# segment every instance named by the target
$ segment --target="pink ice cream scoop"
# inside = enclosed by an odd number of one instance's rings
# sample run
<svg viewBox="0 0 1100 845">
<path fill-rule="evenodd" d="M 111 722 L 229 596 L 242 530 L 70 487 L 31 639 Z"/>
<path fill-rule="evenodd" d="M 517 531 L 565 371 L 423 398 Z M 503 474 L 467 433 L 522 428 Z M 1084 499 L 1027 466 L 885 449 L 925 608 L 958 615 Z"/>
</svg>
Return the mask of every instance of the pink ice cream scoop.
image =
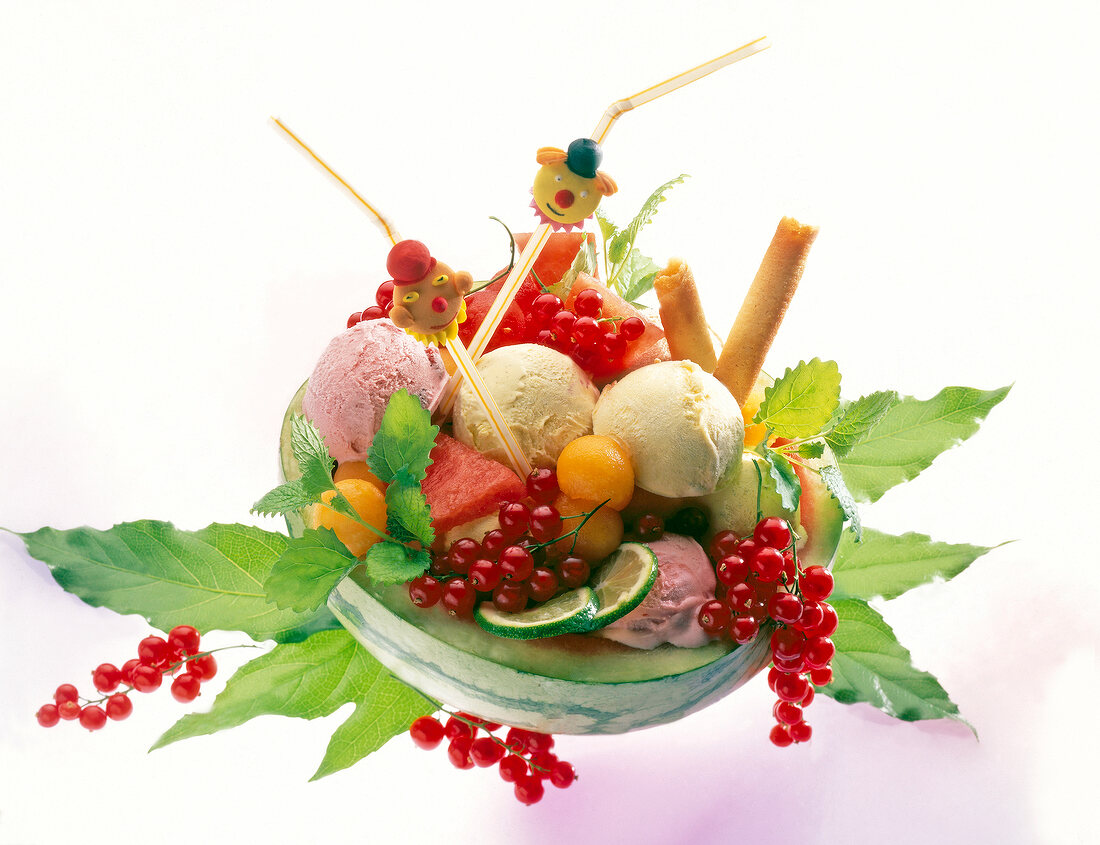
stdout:
<svg viewBox="0 0 1100 845">
<path fill-rule="evenodd" d="M 323 435 L 330 454 L 337 461 L 365 460 L 390 396 L 402 388 L 419 398 L 422 405 L 427 409 L 446 381 L 447 375 L 438 350 L 418 342 L 387 318 L 359 322 L 332 340 L 318 362 L 310 378 L 303 400 L 303 411 Z"/>
<path fill-rule="evenodd" d="M 648 543 L 658 559 L 658 575 L 653 587 L 639 606 L 626 615 L 595 633 L 628 646 L 641 649 L 652 649 L 666 642 L 680 647 L 693 648 L 706 644 L 711 638 L 701 627 L 697 618 L 700 605 L 715 597 L 716 578 L 714 568 L 702 547 L 691 538 L 667 533 L 662 539 Z"/>
</svg>

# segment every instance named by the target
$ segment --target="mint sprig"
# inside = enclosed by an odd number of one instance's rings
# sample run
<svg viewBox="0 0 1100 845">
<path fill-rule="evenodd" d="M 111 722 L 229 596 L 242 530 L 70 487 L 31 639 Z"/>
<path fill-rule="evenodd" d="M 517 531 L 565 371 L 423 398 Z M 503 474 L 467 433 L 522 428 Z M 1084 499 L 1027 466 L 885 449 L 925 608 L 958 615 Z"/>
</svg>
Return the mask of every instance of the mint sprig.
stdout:
<svg viewBox="0 0 1100 845">
<path fill-rule="evenodd" d="M 430 553 L 423 549 L 414 549 L 398 543 L 382 542 L 374 545 L 369 549 L 365 561 L 368 575 L 374 584 L 401 584 L 417 577 L 429 568 L 431 561 Z"/>
<path fill-rule="evenodd" d="M 417 483 L 426 477 L 426 469 L 432 462 L 430 455 L 439 427 L 431 424 L 430 415 L 422 406 L 419 399 L 402 389 L 391 396 L 383 415 L 379 431 L 375 435 L 368 454 L 368 461 L 371 471 L 384 483 L 390 483 L 402 469 Z"/>
</svg>

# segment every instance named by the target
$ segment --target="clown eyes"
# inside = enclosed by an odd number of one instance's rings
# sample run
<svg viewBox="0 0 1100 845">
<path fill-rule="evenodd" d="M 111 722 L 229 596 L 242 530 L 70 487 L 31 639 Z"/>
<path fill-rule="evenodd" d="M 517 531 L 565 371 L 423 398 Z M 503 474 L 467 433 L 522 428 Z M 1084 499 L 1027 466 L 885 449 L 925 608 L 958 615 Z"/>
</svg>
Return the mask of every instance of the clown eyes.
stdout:
<svg viewBox="0 0 1100 845">
<path fill-rule="evenodd" d="M 559 174 L 554 176 L 554 181 L 558 183 L 562 182 L 562 178 L 564 178 Z"/>
<path fill-rule="evenodd" d="M 587 198 L 589 192 L 586 190 L 580 193 L 580 196 L 582 199 Z"/>
<path fill-rule="evenodd" d="M 435 286 L 441 286 L 447 283 L 448 279 L 447 275 L 442 275 L 434 279 L 432 284 Z"/>
<path fill-rule="evenodd" d="M 402 302 L 407 304 L 411 304 L 416 302 L 419 298 L 419 293 L 415 291 L 402 295 Z"/>
</svg>

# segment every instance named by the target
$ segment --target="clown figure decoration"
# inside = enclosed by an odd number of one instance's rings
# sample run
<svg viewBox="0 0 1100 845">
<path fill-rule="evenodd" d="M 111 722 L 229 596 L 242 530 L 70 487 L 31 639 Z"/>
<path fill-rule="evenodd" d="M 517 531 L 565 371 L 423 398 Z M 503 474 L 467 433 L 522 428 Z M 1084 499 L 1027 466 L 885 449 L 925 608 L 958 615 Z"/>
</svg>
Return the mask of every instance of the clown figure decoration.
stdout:
<svg viewBox="0 0 1100 845">
<path fill-rule="evenodd" d="M 617 186 L 610 176 L 598 169 L 603 156 L 599 144 L 589 138 L 580 138 L 570 143 L 567 151 L 552 147 L 539 148 L 536 158 L 541 167 L 534 180 L 532 206 L 543 223 L 548 224 L 556 230 L 579 228 L 584 220 L 592 215 L 602 198 L 617 192 Z"/>
<path fill-rule="evenodd" d="M 390 320 L 421 342 L 443 345 L 456 337 L 459 325 L 466 317 L 464 295 L 471 290 L 473 280 L 470 273 L 453 269 L 432 257 L 426 245 L 416 240 L 403 240 L 393 246 L 387 258 L 387 269 L 394 282 L 393 306 L 389 313 Z"/>
</svg>

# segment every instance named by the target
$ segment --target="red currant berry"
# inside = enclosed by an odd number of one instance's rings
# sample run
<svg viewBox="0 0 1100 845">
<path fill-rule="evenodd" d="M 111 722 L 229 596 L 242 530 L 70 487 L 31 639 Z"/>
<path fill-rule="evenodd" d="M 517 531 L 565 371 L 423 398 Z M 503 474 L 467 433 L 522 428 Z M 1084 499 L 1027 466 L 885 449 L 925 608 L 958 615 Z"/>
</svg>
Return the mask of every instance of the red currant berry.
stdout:
<svg viewBox="0 0 1100 845">
<path fill-rule="evenodd" d="M 810 680 L 817 686 L 825 686 L 832 682 L 833 678 L 833 670 L 829 667 L 810 670 Z"/>
<path fill-rule="evenodd" d="M 750 566 L 757 575 L 760 581 L 767 583 L 776 582 L 783 571 L 784 562 L 782 552 L 770 547 L 765 547 L 757 549 Z"/>
<path fill-rule="evenodd" d="M 773 655 L 773 662 L 776 668 L 780 671 L 787 674 L 797 674 L 802 673 L 806 669 L 802 655 L 790 657 L 777 657 Z"/>
<path fill-rule="evenodd" d="M 125 719 L 132 713 L 133 705 L 131 701 L 127 695 L 123 693 L 118 693 L 109 697 L 106 703 L 106 714 L 112 721 L 120 721 Z"/>
<path fill-rule="evenodd" d="M 368 321 L 381 318 L 386 316 L 387 310 L 377 305 L 371 305 L 362 312 L 362 321 Z"/>
<path fill-rule="evenodd" d="M 553 294 L 547 293 L 543 293 L 534 298 L 531 303 L 530 312 L 535 318 L 536 322 L 540 325 L 546 325 L 550 323 L 554 316 L 562 310 L 563 304 L 560 298 Z"/>
<path fill-rule="evenodd" d="M 179 625 L 171 629 L 168 636 L 168 645 L 171 650 L 189 655 L 198 654 L 200 646 L 200 634 L 195 628 L 189 625 Z"/>
<path fill-rule="evenodd" d="M 512 502 L 504 505 L 500 508 L 498 516 L 500 526 L 506 537 L 513 540 L 523 535 L 527 530 L 530 517 L 530 512 L 526 505 L 521 502 Z"/>
<path fill-rule="evenodd" d="M 786 624 L 792 624 L 798 622 L 803 612 L 803 605 L 801 600 L 793 594 L 782 592 L 777 592 L 768 600 L 768 615 L 776 621 Z"/>
<path fill-rule="evenodd" d="M 743 645 L 747 644 L 753 641 L 759 632 L 759 623 L 754 619 L 750 617 L 738 617 L 732 621 L 730 631 L 732 639 L 737 643 Z"/>
<path fill-rule="evenodd" d="M 808 641 L 803 656 L 806 665 L 811 669 L 821 669 L 827 666 L 835 654 L 835 647 L 832 641 L 826 637 L 814 637 Z"/>
<path fill-rule="evenodd" d="M 513 783 L 518 779 L 528 774 L 527 761 L 513 754 L 509 754 L 504 759 L 500 761 L 500 779 L 509 783 Z"/>
<path fill-rule="evenodd" d="M 133 672 L 141 663 L 136 657 L 125 662 L 121 668 L 120 671 L 122 682 L 133 686 Z"/>
<path fill-rule="evenodd" d="M 203 654 L 190 659 L 187 664 L 187 670 L 198 678 L 202 682 L 212 679 L 217 674 L 217 662 L 213 655 L 209 654 Z"/>
<path fill-rule="evenodd" d="M 532 774 L 527 774 L 520 777 L 516 778 L 515 783 L 514 790 L 516 798 L 522 803 L 529 806 L 538 803 L 544 795 L 545 791 L 543 784 L 540 778 Z"/>
<path fill-rule="evenodd" d="M 531 732 L 521 728 L 511 727 L 506 735 L 505 742 L 509 749 L 515 754 L 524 754 L 527 750 L 527 743 Z"/>
<path fill-rule="evenodd" d="M 536 503 L 545 504 L 553 500 L 559 494 L 559 488 L 555 471 L 547 468 L 535 468 L 528 476 L 526 480 L 526 487 L 527 493 Z"/>
<path fill-rule="evenodd" d="M 182 703 L 186 703 L 194 700 L 200 693 L 200 679 L 196 676 L 189 672 L 185 672 L 175 679 L 172 683 L 170 689 L 173 698 Z"/>
<path fill-rule="evenodd" d="M 614 361 L 622 359 L 626 352 L 627 348 L 627 340 L 620 334 L 610 331 L 605 330 L 602 335 L 599 342 L 601 353 L 607 361 Z"/>
<path fill-rule="evenodd" d="M 793 741 L 788 726 L 784 725 L 776 725 L 771 730 L 769 736 L 770 741 L 778 747 L 788 747 Z"/>
<path fill-rule="evenodd" d="M 392 303 L 395 285 L 392 280 L 386 280 L 380 284 L 376 291 L 375 298 L 376 304 L 380 307 L 385 309 L 388 303 Z"/>
<path fill-rule="evenodd" d="M 804 721 L 790 726 L 790 732 L 792 740 L 797 743 L 808 742 L 812 735 L 812 727 Z"/>
<path fill-rule="evenodd" d="M 103 728 L 107 720 L 107 716 L 103 709 L 95 705 L 84 706 L 80 713 L 79 718 L 81 726 L 90 731 L 95 731 Z"/>
<path fill-rule="evenodd" d="M 795 584 L 797 572 L 797 566 L 793 552 L 787 551 L 783 553 L 783 566 L 782 579 L 784 584 L 791 586 Z"/>
<path fill-rule="evenodd" d="M 587 348 L 592 348 L 599 343 L 603 333 L 597 321 L 592 316 L 578 316 L 573 324 L 572 331 L 574 339 L 579 346 Z"/>
<path fill-rule="evenodd" d="M 528 596 L 528 590 L 525 583 L 513 581 L 504 581 L 494 589 L 492 599 L 496 608 L 503 612 L 510 613 L 518 613 L 526 608 Z"/>
<path fill-rule="evenodd" d="M 729 555 L 719 560 L 716 566 L 716 575 L 719 582 L 728 587 L 745 582 L 749 574 L 749 568 L 746 562 L 738 555 Z"/>
<path fill-rule="evenodd" d="M 663 536 L 664 530 L 664 522 L 660 517 L 654 514 L 644 514 L 638 521 L 636 528 L 636 533 L 641 540 L 646 541 L 658 540 Z"/>
<path fill-rule="evenodd" d="M 525 581 L 531 574 L 534 568 L 534 558 L 526 548 L 516 545 L 504 547 L 500 555 L 499 565 L 504 579 L 519 582 Z"/>
<path fill-rule="evenodd" d="M 554 786 L 562 789 L 567 788 L 572 785 L 576 778 L 574 767 L 569 763 L 565 761 L 559 760 L 551 767 L 549 779 L 550 783 Z"/>
<path fill-rule="evenodd" d="M 802 655 L 806 644 L 806 639 L 803 633 L 793 628 L 781 628 L 773 633 L 771 639 L 771 647 L 774 656 L 784 659 L 793 659 Z"/>
<path fill-rule="evenodd" d="M 40 726 L 45 727 L 52 727 L 59 723 L 60 718 L 57 704 L 50 703 L 40 707 L 36 714 L 36 718 Z"/>
<path fill-rule="evenodd" d="M 793 725 L 803 720 L 803 712 L 798 703 L 780 700 L 776 704 L 773 709 L 773 714 L 778 722 L 788 725 Z"/>
<path fill-rule="evenodd" d="M 442 741 L 445 735 L 443 725 L 435 718 L 431 716 L 422 716 L 412 722 L 409 731 L 410 735 L 415 744 L 422 749 L 429 750 L 436 748 Z"/>
<path fill-rule="evenodd" d="M 576 320 L 576 316 L 571 312 L 563 309 L 553 316 L 550 322 L 550 329 L 560 343 L 572 339 L 573 326 Z"/>
<path fill-rule="evenodd" d="M 409 581 L 408 590 L 411 602 L 420 608 L 428 608 L 433 606 L 441 599 L 443 592 L 443 585 L 437 580 L 429 575 L 421 575 Z"/>
<path fill-rule="evenodd" d="M 473 739 L 476 733 L 476 729 L 466 721 L 455 716 L 448 717 L 445 727 L 445 735 L 447 739 L 452 740 L 461 737 Z"/>
<path fill-rule="evenodd" d="M 836 632 L 839 623 L 839 619 L 836 610 L 829 603 L 821 602 L 822 619 L 811 628 L 806 629 L 807 636 L 818 637 L 825 637 L 830 636 Z"/>
<path fill-rule="evenodd" d="M 557 567 L 561 583 L 571 589 L 579 587 L 587 583 L 591 573 L 590 566 L 582 557 L 568 556 L 561 560 Z"/>
<path fill-rule="evenodd" d="M 559 588 L 559 579 L 554 571 L 545 567 L 536 567 L 527 581 L 527 586 L 530 597 L 536 602 L 546 602 L 555 595 Z"/>
<path fill-rule="evenodd" d="M 138 646 L 138 660 L 145 666 L 154 667 L 165 666 L 168 656 L 168 644 L 162 637 L 150 636 L 141 640 Z"/>
<path fill-rule="evenodd" d="M 736 613 L 744 613 L 748 612 L 755 597 L 755 591 L 753 587 L 743 582 L 729 587 L 726 598 L 727 602 L 732 610 Z"/>
<path fill-rule="evenodd" d="M 161 686 L 162 680 L 162 674 L 160 670 L 150 665 L 142 664 L 134 668 L 132 685 L 138 691 L 144 693 L 153 692 Z"/>
<path fill-rule="evenodd" d="M 69 721 L 74 720 L 79 718 L 81 711 L 79 703 L 75 701 L 68 700 L 56 705 L 60 719 Z"/>
<path fill-rule="evenodd" d="M 813 685 L 808 685 L 806 694 L 801 702 L 803 709 L 809 706 L 812 702 L 816 694 Z"/>
<path fill-rule="evenodd" d="M 761 520 L 754 529 L 754 539 L 760 545 L 783 551 L 790 545 L 791 535 L 787 521 L 777 517 L 768 517 Z"/>
<path fill-rule="evenodd" d="M 462 618 L 467 618 L 471 616 L 477 600 L 476 590 L 470 583 L 460 578 L 456 578 L 446 582 L 440 603 L 450 616 Z"/>
<path fill-rule="evenodd" d="M 573 312 L 579 316 L 596 317 L 601 311 L 603 303 L 603 298 L 598 290 L 591 288 L 586 288 L 578 293 L 574 300 L 572 308 Z"/>
<path fill-rule="evenodd" d="M 559 536 L 562 528 L 562 518 L 557 509 L 550 505 L 540 505 L 531 510 L 529 528 L 531 534 L 539 543 L 551 540 Z"/>
<path fill-rule="evenodd" d="M 543 780 L 548 779 L 553 766 L 558 760 L 556 756 L 551 751 L 544 750 L 531 753 L 530 758 L 530 767 L 533 774 Z"/>
<path fill-rule="evenodd" d="M 79 694 L 77 688 L 71 684 L 62 684 L 55 690 L 54 697 L 55 704 L 60 705 L 66 702 L 78 700 Z"/>
<path fill-rule="evenodd" d="M 480 559 L 471 564 L 468 580 L 473 587 L 480 592 L 491 592 L 501 583 L 502 573 L 499 565 L 495 561 Z"/>
<path fill-rule="evenodd" d="M 447 557 L 453 571 L 459 574 L 466 574 L 474 560 L 482 556 L 482 549 L 480 544 L 471 538 L 466 537 L 454 541 L 450 546 Z"/>
<path fill-rule="evenodd" d="M 122 679 L 120 670 L 112 664 L 108 663 L 102 663 L 92 673 L 92 678 L 93 684 L 98 691 L 103 692 L 111 692 L 118 687 Z"/>
<path fill-rule="evenodd" d="M 810 566 L 804 572 L 799 580 L 799 586 L 804 598 L 813 601 L 820 601 L 826 599 L 832 592 L 834 581 L 832 574 L 822 566 Z"/>
<path fill-rule="evenodd" d="M 511 543 L 506 534 L 498 528 L 494 528 L 492 531 L 486 532 L 485 536 L 481 538 L 481 549 L 485 552 L 485 556 L 491 560 L 496 560 L 505 547 Z"/>
<path fill-rule="evenodd" d="M 698 613 L 698 622 L 705 632 L 712 636 L 719 636 L 727 630 L 731 621 L 731 611 L 725 603 L 715 599 L 702 604 Z"/>
<path fill-rule="evenodd" d="M 474 740 L 470 749 L 470 757 L 475 765 L 479 767 L 487 767 L 496 764 L 501 761 L 505 754 L 505 748 L 491 737 L 486 736 Z"/>
<path fill-rule="evenodd" d="M 458 737 L 450 741 L 448 748 L 448 756 L 451 762 L 456 768 L 463 769 L 468 769 L 473 768 L 474 764 L 470 757 L 470 750 L 474 741 L 468 737 Z"/>
<path fill-rule="evenodd" d="M 776 693 L 779 698 L 784 701 L 795 702 L 800 702 L 804 699 L 808 683 L 802 675 L 798 674 L 783 674 L 776 682 Z"/>
<path fill-rule="evenodd" d="M 644 334 L 646 327 L 645 323 L 640 317 L 628 317 L 619 324 L 619 332 L 627 341 L 635 341 Z"/>
<path fill-rule="evenodd" d="M 526 749 L 533 754 L 541 752 L 548 752 L 555 746 L 555 741 L 553 735 L 535 731 L 526 731 Z"/>
<path fill-rule="evenodd" d="M 363 320 L 362 312 L 352 312 L 347 319 L 346 327 L 349 329 L 353 327 L 357 324 Z"/>
<path fill-rule="evenodd" d="M 797 627 L 805 632 L 816 628 L 824 618 L 824 614 L 820 603 L 812 601 L 803 601 L 803 611 L 797 623 Z"/>
<path fill-rule="evenodd" d="M 773 666 L 769 669 L 768 680 L 769 687 L 774 693 L 777 681 L 781 674 L 779 670 Z"/>
<path fill-rule="evenodd" d="M 710 542 L 709 551 L 710 556 L 713 561 L 719 561 L 728 556 L 733 554 L 740 542 L 739 537 L 732 531 L 719 531 Z"/>
</svg>

